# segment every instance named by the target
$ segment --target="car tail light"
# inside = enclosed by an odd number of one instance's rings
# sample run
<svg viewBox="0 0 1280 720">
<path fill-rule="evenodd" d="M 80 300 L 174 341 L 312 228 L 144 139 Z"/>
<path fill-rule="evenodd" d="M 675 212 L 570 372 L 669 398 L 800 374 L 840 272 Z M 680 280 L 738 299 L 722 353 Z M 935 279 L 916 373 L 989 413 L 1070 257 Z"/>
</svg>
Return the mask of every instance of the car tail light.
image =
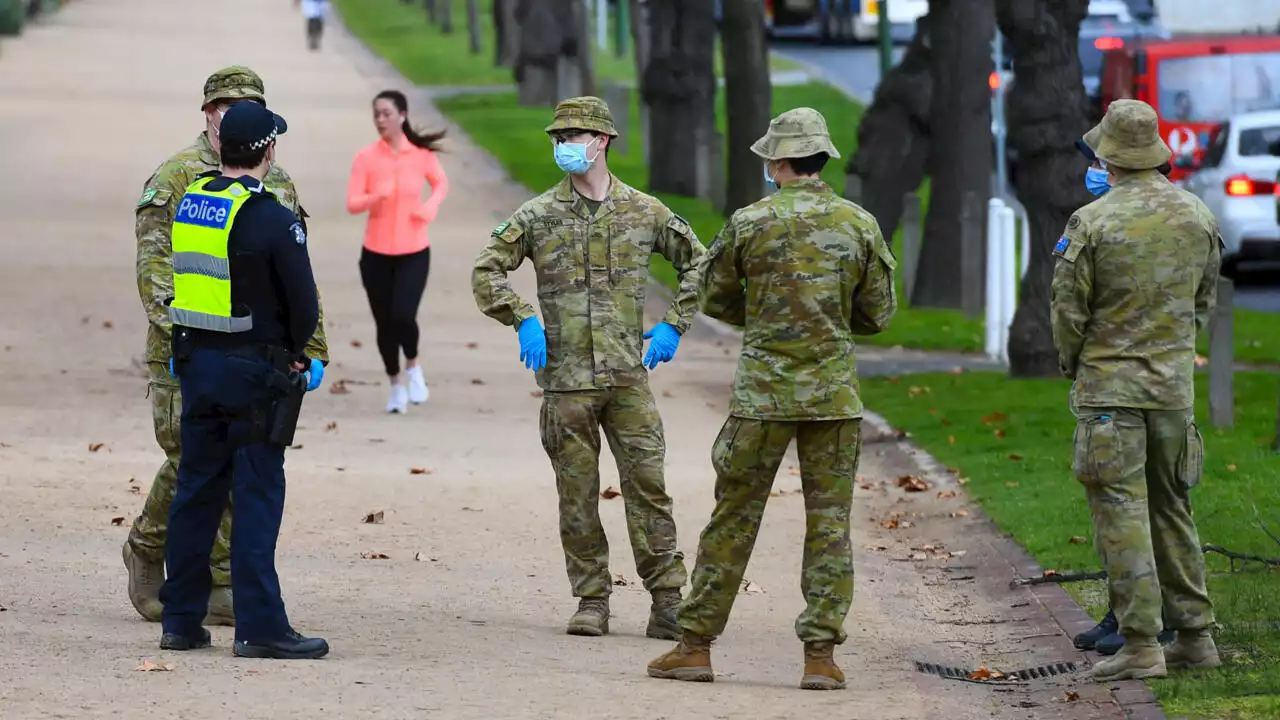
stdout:
<svg viewBox="0 0 1280 720">
<path fill-rule="evenodd" d="M 1115 49 L 1119 49 L 1124 47 L 1124 43 L 1123 39 L 1114 37 L 1100 37 L 1095 39 L 1094 43 L 1094 47 L 1101 51 L 1105 51 Z"/>
<path fill-rule="evenodd" d="M 989 76 L 989 88 L 994 91 L 1000 87 L 1001 81 L 999 72 L 992 72 Z"/>
<path fill-rule="evenodd" d="M 1225 191 L 1228 196 L 1235 197 L 1245 197 L 1263 195 L 1280 194 L 1280 188 L 1273 182 L 1255 180 L 1244 175 L 1239 175 L 1229 178 L 1225 183 Z"/>
</svg>

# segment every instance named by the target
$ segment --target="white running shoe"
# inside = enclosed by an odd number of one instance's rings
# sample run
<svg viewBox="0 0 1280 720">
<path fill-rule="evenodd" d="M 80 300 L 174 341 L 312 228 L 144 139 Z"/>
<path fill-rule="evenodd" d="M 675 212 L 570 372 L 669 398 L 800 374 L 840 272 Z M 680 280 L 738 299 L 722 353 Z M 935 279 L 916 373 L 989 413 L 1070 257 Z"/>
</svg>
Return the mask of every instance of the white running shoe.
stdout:
<svg viewBox="0 0 1280 720">
<path fill-rule="evenodd" d="M 393 384 L 391 388 L 390 395 L 386 408 L 386 412 L 392 414 L 403 414 L 407 412 L 408 396 L 408 392 L 404 385 L 400 384 Z"/>
<path fill-rule="evenodd" d="M 416 366 L 407 370 L 408 382 L 408 399 L 414 404 L 421 404 L 426 402 L 429 397 L 429 389 L 425 380 L 420 366 Z"/>
</svg>

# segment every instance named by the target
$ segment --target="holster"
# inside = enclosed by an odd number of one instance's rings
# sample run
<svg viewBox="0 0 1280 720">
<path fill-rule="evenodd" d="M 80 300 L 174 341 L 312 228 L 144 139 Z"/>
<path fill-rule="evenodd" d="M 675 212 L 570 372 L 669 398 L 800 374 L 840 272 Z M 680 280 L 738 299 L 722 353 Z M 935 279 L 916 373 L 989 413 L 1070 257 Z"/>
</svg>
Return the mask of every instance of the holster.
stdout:
<svg viewBox="0 0 1280 720">
<path fill-rule="evenodd" d="M 174 375 L 180 377 L 192 353 L 197 348 L 190 328 L 174 324 L 172 328 L 171 341 L 171 353 L 174 363 Z"/>
<path fill-rule="evenodd" d="M 306 389 L 306 380 L 303 374 L 295 372 L 286 373 L 275 369 L 271 374 L 270 386 L 273 400 L 266 414 L 266 441 L 287 446 L 292 445 Z"/>
</svg>

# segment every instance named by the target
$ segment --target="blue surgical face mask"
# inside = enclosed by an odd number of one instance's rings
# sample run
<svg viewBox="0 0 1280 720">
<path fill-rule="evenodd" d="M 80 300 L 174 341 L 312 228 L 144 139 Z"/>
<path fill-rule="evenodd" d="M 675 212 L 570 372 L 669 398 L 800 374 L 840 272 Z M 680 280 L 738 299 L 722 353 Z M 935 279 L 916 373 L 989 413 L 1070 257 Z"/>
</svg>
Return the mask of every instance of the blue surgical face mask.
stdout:
<svg viewBox="0 0 1280 720">
<path fill-rule="evenodd" d="M 554 159 L 561 170 L 571 174 L 582 174 L 588 171 L 594 161 L 595 156 L 588 158 L 587 153 L 589 146 L 598 142 L 599 137 L 589 143 L 558 143 L 554 149 Z"/>
<path fill-rule="evenodd" d="M 778 191 L 778 187 L 775 181 L 770 174 L 767 162 L 764 166 L 764 177 L 767 189 L 770 193 Z"/>
<path fill-rule="evenodd" d="M 1108 171 L 1103 169 L 1090 167 L 1087 171 L 1085 181 L 1086 188 L 1092 194 L 1099 197 L 1103 195 L 1111 189 Z"/>
</svg>

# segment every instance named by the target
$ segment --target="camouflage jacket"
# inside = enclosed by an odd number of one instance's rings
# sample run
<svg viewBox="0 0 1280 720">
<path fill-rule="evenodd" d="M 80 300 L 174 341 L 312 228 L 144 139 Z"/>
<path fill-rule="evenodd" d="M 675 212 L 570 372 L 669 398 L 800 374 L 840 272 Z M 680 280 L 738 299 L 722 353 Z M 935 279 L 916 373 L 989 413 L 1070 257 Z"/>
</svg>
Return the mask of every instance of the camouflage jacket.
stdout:
<svg viewBox="0 0 1280 720">
<path fill-rule="evenodd" d="M 707 315 L 744 327 L 744 337 L 729 413 L 742 417 L 778 420 L 829 420 L 861 417 L 862 410 L 856 368 L 854 335 L 873 335 L 885 330 L 898 305 L 892 279 L 897 264 L 873 216 L 837 195 L 821 180 L 803 180 L 785 185 L 775 193 L 735 213 L 717 235 L 704 260 L 701 282 L 702 311 Z"/>
<path fill-rule="evenodd" d="M 513 290 L 506 276 L 529 258 L 536 274 L 538 299 L 546 329 L 547 365 L 536 376 L 543 390 L 564 391 L 634 385 L 647 381 L 642 361 L 644 308 L 648 284 L 650 256 L 656 251 L 668 259 L 679 274 L 679 288 L 664 320 L 682 333 L 691 325 L 697 304 L 697 263 L 706 252 L 689 225 L 659 201 L 613 178 L 609 195 L 593 213 L 567 176 L 559 185 L 522 205 L 509 219 L 493 230 L 489 242 L 476 259 L 471 284 L 478 308 L 489 317 L 516 328 L 536 311 Z"/>
<path fill-rule="evenodd" d="M 1154 170 L 1119 177 L 1108 194 L 1074 212 L 1053 252 L 1057 259 L 1052 285 L 1052 330 L 1063 373 L 1073 379 L 1072 407 L 1125 407 L 1151 409 L 1184 409 L 1193 407 L 1195 341 L 1215 306 L 1222 242 L 1217 223 L 1205 205 L 1193 195 L 1177 187 Z"/>
<path fill-rule="evenodd" d="M 149 322 L 145 362 L 167 363 L 171 355 L 171 326 L 166 302 L 173 294 L 171 231 L 176 207 L 189 186 L 199 174 L 220 168 L 220 162 L 206 135 L 202 132 L 192 145 L 171 157 L 158 167 L 147 181 L 136 207 L 135 230 L 137 245 L 136 270 L 139 295 Z M 282 168 L 274 167 L 263 181 L 284 206 L 297 214 L 305 227 L 307 214 L 299 203 L 293 181 Z M 308 357 L 319 359 L 327 365 L 329 358 L 321 309 L 320 321 L 315 333 L 304 349 Z"/>
</svg>

